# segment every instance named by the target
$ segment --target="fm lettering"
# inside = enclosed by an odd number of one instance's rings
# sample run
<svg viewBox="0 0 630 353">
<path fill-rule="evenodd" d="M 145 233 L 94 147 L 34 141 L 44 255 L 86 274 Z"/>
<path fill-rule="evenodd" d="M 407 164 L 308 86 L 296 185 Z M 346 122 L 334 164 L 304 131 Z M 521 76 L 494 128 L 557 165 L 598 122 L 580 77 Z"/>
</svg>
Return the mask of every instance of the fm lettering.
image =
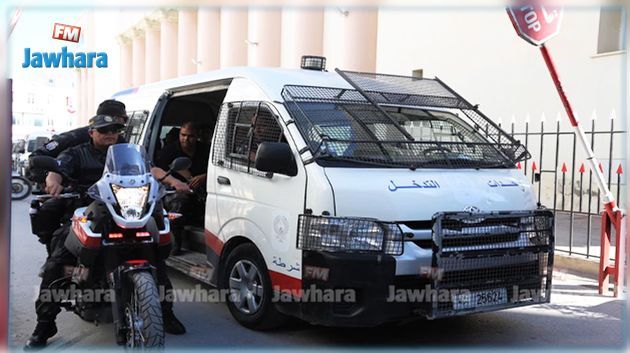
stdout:
<svg viewBox="0 0 630 353">
<path fill-rule="evenodd" d="M 53 39 L 55 39 L 73 42 L 79 42 L 81 29 L 80 27 L 55 23 L 53 31 Z"/>
</svg>

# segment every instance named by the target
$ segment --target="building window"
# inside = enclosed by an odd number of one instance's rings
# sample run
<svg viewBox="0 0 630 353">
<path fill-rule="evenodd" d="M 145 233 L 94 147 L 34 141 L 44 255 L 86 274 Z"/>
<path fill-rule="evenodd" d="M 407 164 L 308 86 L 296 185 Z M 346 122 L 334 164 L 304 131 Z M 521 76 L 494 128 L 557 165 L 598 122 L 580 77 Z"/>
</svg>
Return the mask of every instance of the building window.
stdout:
<svg viewBox="0 0 630 353">
<path fill-rule="evenodd" d="M 600 11 L 599 31 L 598 40 L 597 53 L 601 54 L 620 51 L 624 50 L 624 41 L 623 34 L 625 30 L 625 16 L 623 9 L 620 7 L 602 7 Z"/>
</svg>

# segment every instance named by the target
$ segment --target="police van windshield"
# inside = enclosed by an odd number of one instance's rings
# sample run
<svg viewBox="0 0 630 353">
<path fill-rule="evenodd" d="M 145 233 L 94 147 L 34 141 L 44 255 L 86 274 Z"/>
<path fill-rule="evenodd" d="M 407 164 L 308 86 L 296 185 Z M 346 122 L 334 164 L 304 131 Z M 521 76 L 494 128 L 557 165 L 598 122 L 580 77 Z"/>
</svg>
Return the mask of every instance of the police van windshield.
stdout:
<svg viewBox="0 0 630 353">
<path fill-rule="evenodd" d="M 148 161 L 144 147 L 133 144 L 116 144 L 109 147 L 107 154 L 104 173 L 108 173 L 122 176 L 143 175 L 149 172 L 149 168 Z"/>
<path fill-rule="evenodd" d="M 286 107 L 309 146 L 317 162 L 326 166 L 346 166 L 355 165 L 385 167 L 430 168 L 513 168 L 516 162 L 527 157 L 528 153 L 521 144 L 508 139 L 495 130 L 485 130 L 478 124 L 464 121 L 476 111 L 455 108 L 408 106 L 389 104 L 375 104 L 364 99 L 356 90 L 319 87 L 287 86 L 283 92 Z M 492 141 L 493 137 L 500 142 Z"/>
</svg>

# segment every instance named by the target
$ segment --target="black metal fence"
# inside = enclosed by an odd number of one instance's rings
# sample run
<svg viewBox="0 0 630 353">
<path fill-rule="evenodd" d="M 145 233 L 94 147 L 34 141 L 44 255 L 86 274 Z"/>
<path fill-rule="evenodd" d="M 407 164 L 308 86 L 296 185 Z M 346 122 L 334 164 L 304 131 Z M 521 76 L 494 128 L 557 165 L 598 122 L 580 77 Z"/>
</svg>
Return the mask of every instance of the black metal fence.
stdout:
<svg viewBox="0 0 630 353">
<path fill-rule="evenodd" d="M 533 157 L 517 165 L 524 174 L 530 176 L 540 203 L 553 210 L 556 217 L 556 251 L 591 258 L 599 258 L 600 248 L 601 213 L 603 209 L 601 194 L 586 160 L 586 154 L 578 142 L 573 129 L 559 120 L 549 124 L 541 119 L 540 123 L 525 122 L 517 125 L 514 121 L 510 124 L 498 124 L 527 147 Z M 606 122 L 593 120 L 581 123 L 600 163 L 599 167 L 603 172 L 609 188 L 615 197 L 620 208 L 624 208 L 626 203 L 625 162 L 625 145 L 626 131 L 620 129 L 618 120 L 611 118 L 608 128 L 602 128 Z M 535 174 L 540 174 L 540 181 L 536 181 Z"/>
</svg>

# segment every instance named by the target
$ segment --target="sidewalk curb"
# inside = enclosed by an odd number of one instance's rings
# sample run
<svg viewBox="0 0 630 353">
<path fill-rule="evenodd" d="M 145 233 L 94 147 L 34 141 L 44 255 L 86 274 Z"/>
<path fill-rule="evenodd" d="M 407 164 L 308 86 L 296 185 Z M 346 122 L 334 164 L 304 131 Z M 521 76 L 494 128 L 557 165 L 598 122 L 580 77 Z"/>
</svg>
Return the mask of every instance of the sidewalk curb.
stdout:
<svg viewBox="0 0 630 353">
<path fill-rule="evenodd" d="M 575 274 L 590 278 L 598 281 L 599 269 L 599 261 L 596 259 L 590 259 L 580 258 L 573 256 L 555 253 L 554 256 L 554 270 Z"/>
</svg>

